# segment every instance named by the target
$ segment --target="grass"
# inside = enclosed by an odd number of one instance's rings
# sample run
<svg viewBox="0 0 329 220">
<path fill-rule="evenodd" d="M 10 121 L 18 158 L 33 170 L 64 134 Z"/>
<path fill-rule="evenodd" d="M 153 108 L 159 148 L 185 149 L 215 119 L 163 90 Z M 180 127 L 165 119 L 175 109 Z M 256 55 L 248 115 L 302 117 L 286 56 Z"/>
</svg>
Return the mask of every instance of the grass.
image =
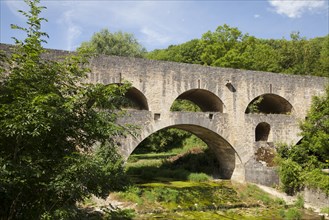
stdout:
<svg viewBox="0 0 329 220">
<path fill-rule="evenodd" d="M 204 181 L 212 179 L 211 177 L 219 166 L 215 163 L 213 157 L 208 150 L 203 147 L 197 148 L 187 148 L 181 152 L 185 153 L 175 154 L 173 152 L 161 153 L 156 154 L 156 153 L 143 154 L 131 155 L 126 165 L 126 172 L 134 181 L 139 183 L 151 181 L 168 181 L 181 180 L 200 181 Z"/>
<path fill-rule="evenodd" d="M 255 185 L 234 183 L 228 180 L 213 181 L 208 174 L 201 172 L 195 172 L 185 169 L 184 163 L 188 165 L 192 161 L 202 167 L 204 163 L 201 159 L 206 158 L 205 150 L 191 148 L 183 154 L 175 155 L 167 153 L 139 155 L 133 155 L 133 159 L 129 160 L 127 166 L 127 172 L 133 179 L 133 184 L 127 187 L 124 191 L 112 193 L 111 197 L 120 202 L 129 209 L 114 209 L 104 210 L 104 215 L 105 219 L 192 219 L 290 219 L 300 219 L 304 214 L 302 210 L 303 202 L 302 198 L 298 199 L 294 206 L 287 206 L 284 201 L 273 197 L 263 191 Z M 312 220 L 317 217 L 312 216 Z M 90 200 L 85 202 L 92 203 Z"/>
<path fill-rule="evenodd" d="M 162 153 L 135 154 L 130 156 L 126 168 L 127 174 L 132 178 L 134 185 L 130 186 L 123 192 L 117 192 L 114 197 L 123 202 L 135 204 L 135 213 L 136 219 L 223 219 L 227 218 L 236 219 L 300 219 L 303 214 L 301 211 L 303 204 L 302 198 L 298 200 L 294 206 L 287 206 L 285 202 L 281 199 L 274 198 L 260 189 L 256 185 L 232 183 L 229 181 L 212 181 L 212 175 L 218 164 L 214 163 L 214 159 L 208 149 L 204 147 L 192 147 L 190 143 L 187 147 L 179 149 L 173 149 L 168 152 Z"/>
<path fill-rule="evenodd" d="M 133 187 L 128 189 L 124 192 L 117 193 L 117 197 L 127 202 L 137 203 L 136 211 L 136 215 L 142 219 L 181 219 L 180 217 L 184 216 L 188 219 L 207 219 L 210 215 L 215 219 L 227 218 L 228 217 L 235 219 L 293 219 L 298 217 L 300 213 L 298 208 L 294 207 L 287 209 L 285 204 L 273 198 L 254 185 L 249 185 L 233 184 L 229 181 L 218 181 L 196 182 L 174 181 L 172 182 L 162 182 L 138 184 Z M 244 198 L 248 195 L 248 199 Z"/>
</svg>

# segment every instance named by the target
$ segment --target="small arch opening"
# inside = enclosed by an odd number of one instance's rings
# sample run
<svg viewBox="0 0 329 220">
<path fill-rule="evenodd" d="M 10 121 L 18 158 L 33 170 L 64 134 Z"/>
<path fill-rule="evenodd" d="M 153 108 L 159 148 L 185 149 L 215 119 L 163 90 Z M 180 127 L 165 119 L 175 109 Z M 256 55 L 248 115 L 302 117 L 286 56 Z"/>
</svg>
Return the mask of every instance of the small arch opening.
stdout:
<svg viewBox="0 0 329 220">
<path fill-rule="evenodd" d="M 282 97 L 278 95 L 272 94 L 265 94 L 260 96 L 259 96 L 252 100 L 249 104 L 245 111 L 246 114 L 253 113 L 276 114 L 288 114 L 292 113 L 293 109 L 292 105 L 285 99 Z"/>
<path fill-rule="evenodd" d="M 259 123 L 256 127 L 255 132 L 255 139 L 256 143 L 258 141 L 268 141 L 268 139 L 270 132 L 270 126 L 269 124 L 265 122 L 263 122 Z"/>
<path fill-rule="evenodd" d="M 143 110 L 149 110 L 147 100 L 143 93 L 134 87 L 132 87 L 126 92 L 125 97 L 127 100 L 127 101 L 124 106 L 124 108 L 130 109 Z"/>
<path fill-rule="evenodd" d="M 223 103 L 218 96 L 217 96 L 211 92 L 203 89 L 193 89 L 185 92 L 178 96 L 176 100 L 173 103 L 171 107 L 171 111 L 192 111 L 213 112 L 219 112 L 223 113 L 224 106 Z"/>
</svg>

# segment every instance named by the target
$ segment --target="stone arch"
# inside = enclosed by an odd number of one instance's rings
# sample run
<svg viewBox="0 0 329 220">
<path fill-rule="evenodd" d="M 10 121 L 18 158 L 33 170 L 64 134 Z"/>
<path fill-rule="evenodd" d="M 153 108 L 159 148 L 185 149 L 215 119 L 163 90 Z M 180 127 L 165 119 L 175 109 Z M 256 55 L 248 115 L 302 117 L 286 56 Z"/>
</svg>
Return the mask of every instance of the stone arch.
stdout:
<svg viewBox="0 0 329 220">
<path fill-rule="evenodd" d="M 255 139 L 256 143 L 258 141 L 268 141 L 269 136 L 270 132 L 270 128 L 271 129 L 269 124 L 265 122 L 262 122 L 258 124 L 255 129 Z"/>
<path fill-rule="evenodd" d="M 133 108 L 137 110 L 149 110 L 148 102 L 144 94 L 139 90 L 135 87 L 130 87 L 125 94 L 125 98 L 129 100 L 127 101 L 130 103 L 125 103 L 128 105 L 127 108 Z M 120 83 L 114 83 L 112 84 L 108 84 L 111 85 L 123 85 Z"/>
<path fill-rule="evenodd" d="M 134 87 L 132 87 L 126 92 L 125 97 L 127 98 L 131 101 L 133 102 L 134 106 L 136 106 L 138 110 L 149 110 L 148 104 L 147 100 L 145 96 L 141 91 Z"/>
<path fill-rule="evenodd" d="M 224 105 L 222 101 L 218 96 L 211 92 L 207 90 L 201 89 L 192 89 L 187 91 L 186 91 L 178 96 L 176 99 L 186 100 L 190 101 L 194 103 L 204 112 L 218 112 L 223 113 L 224 109 Z"/>
<path fill-rule="evenodd" d="M 236 166 L 241 164 L 241 160 L 239 156 L 231 144 L 221 136 L 215 132 L 207 128 L 198 125 L 192 124 L 177 124 L 163 127 L 152 132 L 148 132 L 144 137 L 134 141 L 134 145 L 127 157 L 133 152 L 133 150 L 137 148 L 140 143 L 150 135 L 160 130 L 168 128 L 175 128 L 184 130 L 190 132 L 198 137 L 206 143 L 211 151 L 215 154 L 219 164 L 219 178 L 224 179 L 231 179 L 232 176 L 235 170 Z"/>
<path fill-rule="evenodd" d="M 253 99 L 248 105 L 245 111 L 246 114 L 253 113 L 276 114 L 291 114 L 293 111 L 293 107 L 290 102 L 281 96 L 274 94 L 263 94 Z"/>
</svg>

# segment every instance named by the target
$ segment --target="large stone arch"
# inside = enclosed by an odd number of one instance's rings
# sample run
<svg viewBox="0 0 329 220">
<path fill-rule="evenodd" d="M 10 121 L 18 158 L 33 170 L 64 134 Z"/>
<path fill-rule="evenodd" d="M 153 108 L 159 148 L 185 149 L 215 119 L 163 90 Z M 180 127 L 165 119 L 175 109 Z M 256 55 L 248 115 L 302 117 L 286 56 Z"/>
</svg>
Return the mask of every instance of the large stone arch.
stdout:
<svg viewBox="0 0 329 220">
<path fill-rule="evenodd" d="M 215 94 L 208 90 L 202 89 L 190 89 L 180 94 L 175 100 L 180 99 L 184 100 L 188 100 L 196 104 L 204 112 L 218 112 L 223 113 L 224 111 L 224 104 L 220 98 Z"/>
<path fill-rule="evenodd" d="M 245 114 L 252 113 L 253 113 L 253 107 L 257 105 L 257 110 L 259 113 L 270 114 L 291 114 L 295 111 L 292 105 L 288 100 L 281 96 L 276 94 L 270 93 L 266 93 L 261 95 L 260 95 L 251 100 L 245 110 Z"/>
<path fill-rule="evenodd" d="M 230 179 L 239 176 L 243 175 L 243 171 L 241 169 L 243 166 L 240 157 L 234 148 L 224 137 L 220 135 L 215 131 L 209 128 L 194 124 L 182 123 L 177 124 L 173 124 L 159 127 L 155 126 L 149 126 L 143 130 L 142 134 L 134 137 L 126 138 L 124 144 L 130 145 L 125 153 L 126 159 L 135 150 L 142 141 L 152 134 L 160 130 L 168 128 L 176 128 L 184 130 L 190 132 L 195 135 L 201 139 L 207 144 L 209 148 L 215 155 L 219 163 L 219 178 L 226 179 Z"/>
</svg>

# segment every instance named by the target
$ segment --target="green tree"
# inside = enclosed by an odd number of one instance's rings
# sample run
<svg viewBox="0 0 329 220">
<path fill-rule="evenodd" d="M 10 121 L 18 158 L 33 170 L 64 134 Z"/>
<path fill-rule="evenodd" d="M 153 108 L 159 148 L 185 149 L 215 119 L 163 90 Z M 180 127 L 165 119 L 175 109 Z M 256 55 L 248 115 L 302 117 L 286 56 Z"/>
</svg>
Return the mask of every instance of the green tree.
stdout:
<svg viewBox="0 0 329 220">
<path fill-rule="evenodd" d="M 47 34 L 41 31 L 41 23 L 46 19 L 38 17 L 44 7 L 39 6 L 39 0 L 24 0 L 30 7 L 29 12 L 20 11 L 27 19 L 27 28 L 13 25 L 12 28 L 27 32 L 27 37 L 23 42 L 15 39 L 16 43 L 11 52 L 1 54 L 0 94 L 0 219 L 67 219 L 77 217 L 76 203 L 92 193 L 98 196 L 103 196 L 111 190 L 123 185 L 123 175 L 122 160 L 116 151 L 115 138 L 127 132 L 125 128 L 115 123 L 119 113 L 118 108 L 129 85 L 109 86 L 98 84 L 93 85 L 83 83 L 88 71 L 85 67 L 88 57 L 82 54 L 54 60 L 49 60 L 42 58 L 45 51 L 42 45 Z"/>
<path fill-rule="evenodd" d="M 252 70 L 274 72 L 280 72 L 290 74 L 328 76 L 329 72 L 329 35 L 308 40 L 300 36 L 299 32 L 292 32 L 290 40 L 282 39 L 277 40 L 273 39 L 258 39 L 243 33 L 236 28 L 224 25 L 219 27 L 213 32 L 209 31 L 203 34 L 202 39 L 195 39 L 179 45 L 171 45 L 166 49 L 153 51 L 147 54 L 147 59 L 164 60 L 178 62 L 198 64 Z"/>
<path fill-rule="evenodd" d="M 201 41 L 197 39 L 193 39 L 193 40 L 187 42 L 179 45 L 170 45 L 167 49 L 159 50 L 155 50 L 151 52 L 147 53 L 146 58 L 154 60 L 161 60 L 178 62 L 185 63 L 202 64 L 201 57 L 200 59 L 202 52 L 202 48 L 200 42 Z"/>
<path fill-rule="evenodd" d="M 314 97 L 310 111 L 308 112 L 306 120 L 301 125 L 303 139 L 299 147 L 302 148 L 308 152 L 309 156 L 315 156 L 317 160 L 324 165 L 326 164 L 326 160 L 329 160 L 329 99 L 329 85 L 326 89 L 326 93 L 322 96 Z M 307 163 L 310 158 L 306 158 L 306 161 L 297 161 L 300 163 Z"/>
<path fill-rule="evenodd" d="M 133 57 L 142 57 L 146 54 L 146 49 L 140 44 L 139 44 L 137 40 L 132 34 L 119 31 L 119 32 L 112 33 L 107 29 L 102 29 L 100 32 L 94 33 L 90 41 L 82 43 L 78 50 L 85 50 L 87 49 L 97 54 L 114 55 L 118 56 Z"/>
<path fill-rule="evenodd" d="M 201 39 L 201 44 L 203 48 L 203 52 L 201 56 L 201 60 L 202 60 L 204 64 L 211 65 L 222 66 L 220 59 L 226 55 L 230 50 L 236 49 L 237 45 L 241 42 L 244 36 L 242 34 L 237 28 L 233 28 L 225 24 L 223 26 L 219 26 L 213 33 L 209 31 L 204 34 Z M 227 55 L 231 58 L 233 56 Z"/>
<path fill-rule="evenodd" d="M 326 89 L 326 93 L 322 96 L 314 97 L 311 108 L 307 114 L 306 119 L 302 122 L 301 127 L 303 139 L 300 144 L 291 147 L 283 146 L 278 151 L 280 157 L 279 161 L 280 167 L 280 176 L 285 190 L 290 193 L 298 190 L 301 186 L 306 185 L 322 189 L 329 195 L 329 176 L 320 171 L 322 168 L 328 168 L 329 156 L 329 85 Z"/>
<path fill-rule="evenodd" d="M 313 42 L 314 47 L 316 46 L 321 49 L 319 49 L 320 53 L 318 61 L 315 64 L 314 71 L 314 75 L 329 77 L 329 35 L 327 35 L 327 36 L 323 38 L 319 38 L 313 39 L 312 44 Z"/>
<path fill-rule="evenodd" d="M 177 148 L 182 147 L 184 141 L 192 135 L 191 133 L 178 129 L 172 128 L 168 128 L 170 129 L 165 129 L 158 131 L 151 135 L 140 143 L 140 145 L 136 148 L 135 153 L 140 153 L 159 152 L 165 152 L 170 150 L 174 148 Z"/>
</svg>

